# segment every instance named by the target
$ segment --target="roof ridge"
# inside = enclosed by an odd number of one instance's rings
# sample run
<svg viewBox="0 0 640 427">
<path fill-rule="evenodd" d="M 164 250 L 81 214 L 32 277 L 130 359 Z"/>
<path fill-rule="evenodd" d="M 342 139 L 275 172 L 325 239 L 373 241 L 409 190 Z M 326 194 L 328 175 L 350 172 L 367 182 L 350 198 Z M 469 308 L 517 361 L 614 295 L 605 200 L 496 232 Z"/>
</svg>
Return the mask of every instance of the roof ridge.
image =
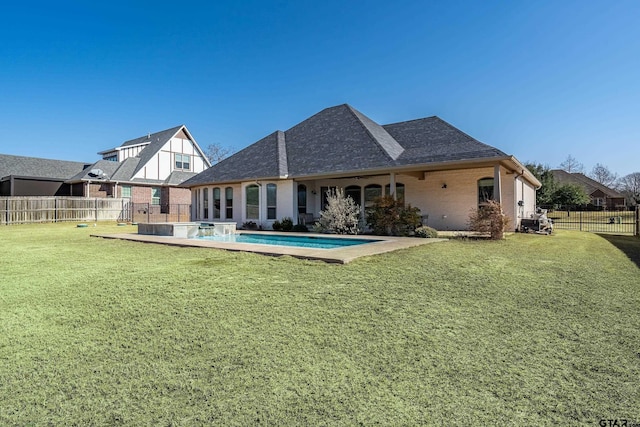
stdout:
<svg viewBox="0 0 640 427">
<path fill-rule="evenodd" d="M 285 133 L 280 130 L 276 130 L 276 139 L 278 155 L 278 164 L 279 174 L 281 178 L 288 178 L 288 158 L 287 158 Z"/>
<path fill-rule="evenodd" d="M 356 119 L 361 125 L 372 140 L 385 154 L 393 160 L 397 160 L 404 151 L 404 147 L 389 134 L 382 126 L 371 119 L 348 104 L 344 104 L 348 110 Z M 362 118 L 368 120 L 381 129 L 391 142 L 391 146 L 387 146 L 384 142 L 379 140 L 372 132 L 368 125 L 363 122 Z"/>
</svg>

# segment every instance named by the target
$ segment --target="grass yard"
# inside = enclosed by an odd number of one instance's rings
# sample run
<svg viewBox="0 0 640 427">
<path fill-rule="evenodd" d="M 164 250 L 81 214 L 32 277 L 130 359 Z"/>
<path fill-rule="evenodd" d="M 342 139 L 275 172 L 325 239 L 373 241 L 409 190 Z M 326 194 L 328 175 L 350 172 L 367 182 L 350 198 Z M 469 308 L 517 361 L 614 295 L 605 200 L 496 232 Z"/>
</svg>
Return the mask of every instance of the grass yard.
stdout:
<svg viewBox="0 0 640 427">
<path fill-rule="evenodd" d="M 625 419 L 640 422 L 640 239 L 560 231 L 551 236 L 516 234 L 501 242 L 455 240 L 362 259 L 343 265 L 195 248 L 180 248 L 88 237 L 91 232 L 122 232 L 123 228 L 104 224 L 84 229 L 71 224 L 0 226 L 0 425 L 279 425 L 598 425 L 600 419 Z"/>
</svg>

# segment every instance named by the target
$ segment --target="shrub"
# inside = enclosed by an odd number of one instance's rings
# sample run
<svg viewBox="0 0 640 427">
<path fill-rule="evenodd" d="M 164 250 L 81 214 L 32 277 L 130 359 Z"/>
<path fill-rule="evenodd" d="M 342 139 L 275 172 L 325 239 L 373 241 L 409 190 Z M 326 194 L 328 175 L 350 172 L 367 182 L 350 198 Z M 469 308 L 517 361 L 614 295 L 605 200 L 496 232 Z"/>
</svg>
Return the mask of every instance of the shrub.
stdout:
<svg viewBox="0 0 640 427">
<path fill-rule="evenodd" d="M 283 225 L 278 221 L 276 221 L 278 220 L 274 221 L 272 225 L 272 229 L 275 231 L 281 231 L 283 229 Z"/>
<path fill-rule="evenodd" d="M 314 230 L 325 232 L 331 232 L 339 234 L 358 234 L 360 230 L 359 224 L 360 216 L 360 208 L 351 197 L 345 197 L 343 189 L 330 189 L 327 193 L 327 205 L 325 210 L 320 212 L 320 218 L 314 227 Z"/>
<path fill-rule="evenodd" d="M 242 224 L 242 228 L 248 230 L 255 230 L 258 228 L 256 223 L 252 221 L 247 221 Z"/>
<path fill-rule="evenodd" d="M 292 218 L 288 217 L 286 217 L 282 219 L 281 224 L 281 230 L 287 232 L 292 231 L 294 223 L 293 222 Z"/>
<path fill-rule="evenodd" d="M 509 226 L 510 220 L 503 212 L 500 203 L 491 199 L 478 209 L 472 211 L 469 217 L 469 230 L 486 233 L 490 233 L 490 238 L 493 240 L 500 240 L 504 238 L 504 231 Z"/>
<path fill-rule="evenodd" d="M 292 231 L 297 232 L 307 232 L 309 231 L 306 225 L 302 224 L 297 224 L 293 226 Z"/>
<path fill-rule="evenodd" d="M 426 238 L 437 238 L 438 236 L 437 230 L 427 226 L 422 226 L 415 229 L 415 237 Z"/>
<path fill-rule="evenodd" d="M 399 235 L 408 236 L 416 227 L 420 226 L 421 222 L 420 210 L 409 205 L 405 207 L 403 203 L 388 195 L 376 198 L 373 207 L 367 210 L 367 224 L 371 227 L 374 234 L 381 235 Z"/>
</svg>

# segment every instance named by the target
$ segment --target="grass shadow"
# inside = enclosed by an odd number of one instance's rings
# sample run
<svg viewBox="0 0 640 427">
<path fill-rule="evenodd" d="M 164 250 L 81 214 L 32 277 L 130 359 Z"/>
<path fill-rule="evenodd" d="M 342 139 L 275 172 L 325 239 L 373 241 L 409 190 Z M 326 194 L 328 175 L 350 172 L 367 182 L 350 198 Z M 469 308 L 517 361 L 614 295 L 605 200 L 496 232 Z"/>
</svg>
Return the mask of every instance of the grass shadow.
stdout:
<svg viewBox="0 0 640 427">
<path fill-rule="evenodd" d="M 632 236 L 626 236 L 603 234 L 597 234 L 601 237 L 608 241 L 619 249 L 640 268 L 640 238 Z"/>
</svg>

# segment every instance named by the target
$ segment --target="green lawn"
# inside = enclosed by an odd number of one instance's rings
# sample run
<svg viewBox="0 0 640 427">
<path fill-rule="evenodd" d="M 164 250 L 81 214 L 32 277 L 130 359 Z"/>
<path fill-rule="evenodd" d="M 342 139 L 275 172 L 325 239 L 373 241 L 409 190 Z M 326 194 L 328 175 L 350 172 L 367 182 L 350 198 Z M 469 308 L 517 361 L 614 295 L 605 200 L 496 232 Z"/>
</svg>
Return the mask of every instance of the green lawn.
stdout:
<svg viewBox="0 0 640 427">
<path fill-rule="evenodd" d="M 551 236 L 516 234 L 501 242 L 455 240 L 362 259 L 343 265 L 206 249 L 171 247 L 88 237 L 91 232 L 122 232 L 124 228 L 104 224 L 83 229 L 71 224 L 0 227 L 0 425 L 343 425 L 597 425 L 600 419 L 626 419 L 640 423 L 640 256 L 640 239 L 630 237 L 604 238 L 594 234 L 560 231 Z"/>
</svg>

